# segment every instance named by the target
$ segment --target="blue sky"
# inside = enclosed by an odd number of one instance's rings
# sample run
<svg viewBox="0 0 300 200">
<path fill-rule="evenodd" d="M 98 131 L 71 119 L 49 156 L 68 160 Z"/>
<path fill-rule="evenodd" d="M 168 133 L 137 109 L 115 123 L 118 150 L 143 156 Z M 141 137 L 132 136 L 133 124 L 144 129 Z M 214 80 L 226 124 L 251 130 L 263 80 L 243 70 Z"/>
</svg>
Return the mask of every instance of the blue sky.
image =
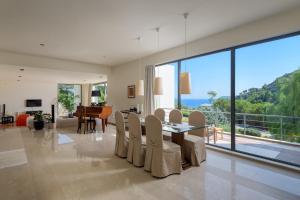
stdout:
<svg viewBox="0 0 300 200">
<path fill-rule="evenodd" d="M 246 89 L 253 87 L 262 87 L 262 85 L 270 83 L 280 76 L 286 73 L 292 72 L 300 67 L 300 36 L 293 36 L 295 37 L 288 38 L 237 49 L 236 54 L 236 94 Z M 218 93 L 217 97 L 224 96 L 230 96 L 230 52 L 222 52 L 220 53 L 196 58 L 185 61 L 182 65 L 182 71 L 187 71 L 191 72 L 192 90 L 192 94 L 188 95 L 183 95 L 183 98 L 193 99 L 198 98 L 207 98 L 207 91 L 213 90 Z"/>
</svg>

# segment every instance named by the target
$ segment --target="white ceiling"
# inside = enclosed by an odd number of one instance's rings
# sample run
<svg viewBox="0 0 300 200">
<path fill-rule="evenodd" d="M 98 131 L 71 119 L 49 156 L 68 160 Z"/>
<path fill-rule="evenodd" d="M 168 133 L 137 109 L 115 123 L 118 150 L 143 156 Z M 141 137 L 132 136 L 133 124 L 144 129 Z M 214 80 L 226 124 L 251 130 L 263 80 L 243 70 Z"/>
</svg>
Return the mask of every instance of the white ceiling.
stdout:
<svg viewBox="0 0 300 200">
<path fill-rule="evenodd" d="M 0 0 L 0 49 L 23 53 L 67 59 L 100 64 L 115 65 L 157 52 L 156 47 L 156 34 L 153 28 L 161 26 L 161 35 L 160 50 L 171 48 L 184 43 L 184 21 L 181 14 L 188 11 L 190 15 L 188 21 L 188 40 L 190 41 L 219 32 L 287 10 L 300 5 L 300 0 L 47 0 Z M 143 40 L 141 46 L 133 39 L 142 34 Z M 45 42 L 46 46 L 41 48 L 40 44 Z"/>
<path fill-rule="evenodd" d="M 0 84 L 9 81 L 18 81 L 19 79 L 20 84 L 27 82 L 45 82 L 60 83 L 77 84 L 92 83 L 96 83 L 103 82 L 107 80 L 107 76 L 105 75 L 93 73 L 87 73 L 77 72 L 58 70 L 54 70 L 39 68 L 27 67 L 21 67 L 11 65 L 6 65 L 0 64 Z M 20 71 L 21 68 L 25 71 Z"/>
</svg>

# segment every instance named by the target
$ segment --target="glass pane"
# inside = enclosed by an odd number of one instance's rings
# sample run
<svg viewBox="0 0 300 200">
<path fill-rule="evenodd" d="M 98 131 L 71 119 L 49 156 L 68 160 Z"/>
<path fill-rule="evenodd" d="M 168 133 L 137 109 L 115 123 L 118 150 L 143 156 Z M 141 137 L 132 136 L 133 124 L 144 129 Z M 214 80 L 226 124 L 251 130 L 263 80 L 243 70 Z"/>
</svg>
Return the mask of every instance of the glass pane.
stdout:
<svg viewBox="0 0 300 200">
<path fill-rule="evenodd" d="M 96 104 L 100 103 L 104 103 L 106 101 L 107 87 L 107 82 L 104 82 L 102 83 L 93 84 L 92 87 L 92 91 L 99 91 L 99 96 L 92 96 L 91 98 L 91 102 Z"/>
<path fill-rule="evenodd" d="M 207 123 L 210 127 L 208 131 L 209 138 L 209 142 L 213 144 L 227 148 L 231 147 L 230 118 L 230 74 L 231 60 L 230 51 L 226 51 L 224 52 L 218 53 L 182 61 L 181 66 L 181 72 L 188 72 L 190 73 L 192 93 L 187 95 L 181 95 L 181 106 L 185 121 L 187 121 L 190 113 L 195 110 L 203 112 L 206 117 Z"/>
<path fill-rule="evenodd" d="M 300 144 L 300 68 L 300 36 L 297 36 L 237 49 L 236 53 L 236 133 L 236 149 L 245 152 L 282 161 L 300 165 L 300 146 L 295 144 Z"/>
<path fill-rule="evenodd" d="M 77 106 L 80 104 L 81 100 L 81 85 L 65 84 L 58 84 L 58 115 L 61 116 L 67 116 L 71 113 L 75 111 Z"/>
<path fill-rule="evenodd" d="M 156 66 L 155 71 L 155 76 L 158 77 L 162 77 L 162 79 L 163 95 L 156 95 L 155 98 L 155 108 L 164 108 L 168 110 L 169 109 L 177 108 L 178 106 L 178 64 L 176 63 L 169 63 L 171 64 L 159 65 L 161 66 Z"/>
</svg>

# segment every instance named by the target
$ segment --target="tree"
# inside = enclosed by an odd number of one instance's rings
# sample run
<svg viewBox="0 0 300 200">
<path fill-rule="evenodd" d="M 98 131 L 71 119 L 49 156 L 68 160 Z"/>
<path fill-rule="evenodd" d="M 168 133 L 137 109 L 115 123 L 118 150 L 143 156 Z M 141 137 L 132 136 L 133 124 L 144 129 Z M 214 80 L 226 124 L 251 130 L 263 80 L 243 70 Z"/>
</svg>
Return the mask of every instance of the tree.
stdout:
<svg viewBox="0 0 300 200">
<path fill-rule="evenodd" d="M 58 102 L 61 103 L 64 108 L 70 113 L 74 111 L 75 102 L 75 98 L 77 98 L 77 96 L 74 96 L 74 92 L 70 90 L 62 88 L 59 88 L 58 98 Z"/>
<path fill-rule="evenodd" d="M 217 96 L 217 92 L 215 91 L 208 91 L 207 94 L 208 94 L 210 103 L 213 103 L 214 102 L 214 98 Z"/>
<path fill-rule="evenodd" d="M 97 88 L 95 89 L 100 91 L 100 96 L 98 98 L 98 103 L 102 103 L 105 102 L 106 88 L 106 86 L 104 85 L 98 85 L 95 87 Z"/>
</svg>

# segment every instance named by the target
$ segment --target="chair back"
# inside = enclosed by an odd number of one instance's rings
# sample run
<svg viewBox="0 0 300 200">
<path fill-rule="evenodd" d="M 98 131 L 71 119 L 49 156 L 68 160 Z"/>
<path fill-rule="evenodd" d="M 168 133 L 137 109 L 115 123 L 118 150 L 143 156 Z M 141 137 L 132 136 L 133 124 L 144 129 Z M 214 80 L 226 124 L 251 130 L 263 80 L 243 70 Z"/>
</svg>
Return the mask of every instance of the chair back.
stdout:
<svg viewBox="0 0 300 200">
<path fill-rule="evenodd" d="M 155 116 L 161 121 L 165 121 L 165 113 L 164 109 L 160 108 L 156 109 L 154 112 L 154 116 Z"/>
<path fill-rule="evenodd" d="M 78 120 L 82 120 L 86 115 L 86 107 L 84 106 L 77 106 L 77 110 Z"/>
<path fill-rule="evenodd" d="M 141 127 L 141 123 L 139 118 L 137 114 L 133 113 L 130 113 L 128 116 L 129 133 L 129 135 L 130 139 L 139 140 L 141 140 L 142 131 Z"/>
<path fill-rule="evenodd" d="M 124 135 L 125 137 L 125 123 L 124 118 L 121 112 L 120 111 L 116 111 L 115 114 L 115 118 L 116 126 L 117 134 Z"/>
<path fill-rule="evenodd" d="M 189 125 L 196 126 L 204 126 L 206 124 L 206 120 L 205 116 L 202 112 L 198 111 L 194 111 L 191 113 L 190 114 L 188 119 Z M 190 133 L 188 134 L 195 135 L 201 137 L 207 136 L 206 135 L 206 130 L 204 127 L 203 129 L 199 129 L 187 132 Z"/>
<path fill-rule="evenodd" d="M 177 109 L 174 109 L 170 112 L 169 117 L 169 122 L 181 124 L 179 123 L 182 123 L 182 116 L 183 118 L 181 111 Z"/>
<path fill-rule="evenodd" d="M 162 148 L 163 142 L 162 129 L 162 125 L 160 119 L 153 115 L 149 115 L 145 118 L 146 136 L 146 141 L 147 149 L 149 148 L 147 147 L 158 148 Z"/>
<path fill-rule="evenodd" d="M 100 118 L 103 119 L 107 119 L 112 113 L 112 106 L 103 106 L 102 111 L 100 115 Z"/>
</svg>

